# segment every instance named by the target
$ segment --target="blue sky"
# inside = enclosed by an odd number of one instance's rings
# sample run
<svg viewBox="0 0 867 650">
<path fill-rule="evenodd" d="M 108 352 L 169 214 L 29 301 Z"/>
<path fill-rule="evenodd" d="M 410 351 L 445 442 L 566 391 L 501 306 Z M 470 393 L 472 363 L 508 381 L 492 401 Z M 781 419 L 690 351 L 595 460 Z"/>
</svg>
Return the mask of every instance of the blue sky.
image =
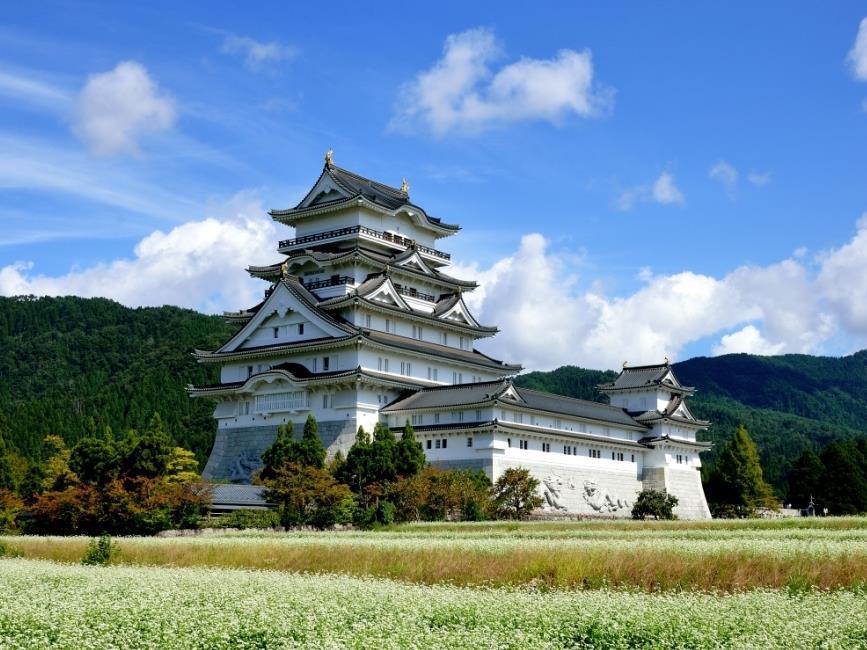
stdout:
<svg viewBox="0 0 867 650">
<path fill-rule="evenodd" d="M 5 8 L 0 35 L 0 293 L 106 295 L 131 305 L 172 303 L 210 311 L 241 307 L 263 288 L 243 275 L 244 264 L 277 261 L 272 242 L 289 234 L 264 218 L 265 208 L 291 206 L 315 179 L 328 146 L 339 164 L 397 186 L 407 176 L 414 201 L 465 230 L 440 246 L 453 253 L 459 271 L 484 280 L 473 305 L 485 320 L 499 324 L 504 333 L 482 349 L 538 369 L 566 363 L 595 366 L 728 352 L 845 354 L 863 346 L 867 333 L 867 147 L 867 26 L 858 41 L 864 5 L 837 2 L 829 8 L 787 3 L 729 3 L 724 7 L 637 3 L 612 11 L 599 4 L 534 3 L 531 10 L 440 2 L 434 9 L 396 4 L 258 4 L 255 11 L 233 3 L 142 3 L 136 7 L 63 2 Z"/>
</svg>

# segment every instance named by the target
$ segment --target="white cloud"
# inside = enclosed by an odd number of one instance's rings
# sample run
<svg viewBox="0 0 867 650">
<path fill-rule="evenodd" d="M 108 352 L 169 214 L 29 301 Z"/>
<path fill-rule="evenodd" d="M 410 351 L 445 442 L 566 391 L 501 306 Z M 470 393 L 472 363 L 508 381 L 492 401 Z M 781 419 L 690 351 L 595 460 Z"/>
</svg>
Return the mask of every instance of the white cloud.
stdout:
<svg viewBox="0 0 867 650">
<path fill-rule="evenodd" d="M 665 205 L 678 204 L 683 204 L 685 200 L 683 193 L 676 185 L 673 175 L 668 172 L 662 172 L 652 184 L 636 186 L 622 191 L 614 202 L 618 210 L 627 211 L 632 209 L 637 202 L 653 202 Z"/>
<path fill-rule="evenodd" d="M 276 41 L 262 42 L 246 36 L 239 36 L 232 34 L 226 34 L 220 49 L 224 54 L 236 54 L 243 55 L 246 66 L 254 70 L 259 69 L 262 65 L 292 59 L 297 56 L 298 50 L 293 46 L 280 43 Z"/>
<path fill-rule="evenodd" d="M 67 109 L 71 99 L 68 93 L 60 87 L 36 78 L 33 72 L 24 73 L 19 71 L 5 70 L 0 69 L 0 94 L 11 98 L 19 102 L 26 102 L 30 104 L 53 110 L 63 110 Z"/>
<path fill-rule="evenodd" d="M 409 131 L 424 126 L 438 136 L 450 132 L 472 132 L 516 121 L 542 120 L 557 124 L 570 114 L 587 117 L 598 114 L 612 103 L 612 91 L 596 89 L 593 84 L 593 66 L 590 52 L 562 49 L 551 59 L 534 59 L 523 57 L 492 72 L 491 64 L 503 55 L 492 31 L 484 28 L 477 28 L 446 37 L 442 59 L 401 88 L 396 114 L 391 123 L 392 128 Z"/>
<path fill-rule="evenodd" d="M 160 94 L 156 84 L 142 65 L 133 61 L 126 61 L 118 64 L 112 71 L 91 76 L 79 96 L 76 119 L 73 127 L 74 131 L 96 155 L 109 155 L 122 153 L 139 154 L 138 139 L 142 134 L 167 129 L 174 124 L 176 116 L 174 101 L 170 97 Z"/>
<path fill-rule="evenodd" d="M 738 331 L 721 337 L 720 343 L 713 348 L 713 354 L 718 355 L 738 353 L 744 353 L 760 355 L 773 355 L 780 354 L 784 349 L 784 343 L 772 344 L 764 338 L 759 330 L 754 325 L 748 325 Z"/>
<path fill-rule="evenodd" d="M 726 161 L 721 160 L 712 166 L 709 172 L 709 177 L 718 182 L 724 187 L 729 197 L 733 197 L 736 189 L 739 176 L 738 170 Z"/>
<path fill-rule="evenodd" d="M 55 277 L 37 274 L 31 262 L 19 262 L 0 269 L 0 294 L 104 296 L 130 306 L 173 304 L 209 312 L 249 307 L 260 300 L 263 283 L 250 278 L 243 268 L 246 263 L 267 263 L 276 258 L 274 247 L 278 234 L 273 222 L 265 217 L 261 202 L 247 193 L 240 193 L 210 217 L 180 225 L 167 232 L 157 230 L 138 242 L 132 258 L 99 263 Z"/>
<path fill-rule="evenodd" d="M 748 182 L 757 187 L 762 187 L 766 185 L 770 182 L 771 178 L 771 174 L 768 172 L 759 172 L 751 171 L 747 177 Z"/>
<path fill-rule="evenodd" d="M 860 80 L 867 81 L 867 18 L 864 18 L 860 23 L 857 36 L 852 48 L 848 53 L 847 60 L 850 63 L 853 75 Z"/>
<path fill-rule="evenodd" d="M 867 336 L 867 215 L 863 217 L 851 242 L 824 254 L 817 268 L 795 257 L 765 266 L 742 266 L 719 278 L 689 271 L 668 275 L 656 275 L 644 268 L 637 276 L 642 286 L 628 295 L 610 296 L 598 285 L 580 289 L 574 265 L 564 254 L 549 251 L 546 240 L 538 233 L 525 236 L 518 251 L 484 269 L 476 265 L 459 265 L 450 272 L 457 277 L 476 277 L 482 286 L 464 296 L 482 322 L 500 325 L 501 333 L 490 341 L 481 342 L 481 348 L 495 356 L 524 363 L 530 369 L 548 369 L 569 363 L 598 368 L 617 368 L 625 359 L 632 363 L 656 362 L 667 356 L 677 359 L 687 345 L 718 337 L 713 353 L 747 352 L 766 354 L 819 352 L 838 334 L 858 341 Z"/>
<path fill-rule="evenodd" d="M 652 190 L 652 196 L 654 201 L 663 204 L 681 204 L 685 201 L 682 193 L 675 185 L 673 176 L 667 172 L 663 172 L 654 183 Z"/>
</svg>

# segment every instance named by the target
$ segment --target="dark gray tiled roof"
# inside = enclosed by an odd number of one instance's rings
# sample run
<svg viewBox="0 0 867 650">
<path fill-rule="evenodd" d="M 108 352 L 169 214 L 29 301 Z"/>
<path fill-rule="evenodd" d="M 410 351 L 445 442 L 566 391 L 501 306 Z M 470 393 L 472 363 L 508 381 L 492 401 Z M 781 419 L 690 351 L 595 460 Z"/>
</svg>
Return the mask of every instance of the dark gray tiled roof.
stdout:
<svg viewBox="0 0 867 650">
<path fill-rule="evenodd" d="M 398 208 L 405 205 L 415 208 L 433 226 L 447 230 L 456 231 L 460 229 L 457 225 L 443 223 L 440 219 L 427 215 L 423 209 L 410 201 L 408 195 L 397 188 L 378 182 L 332 164 L 326 164 L 323 173 L 328 175 L 335 183 L 350 196 L 346 199 L 340 199 L 302 208 L 300 203 L 294 208 L 286 210 L 271 210 L 271 216 L 288 216 L 308 210 L 348 202 L 355 198 L 360 197 L 391 210 Z M 301 202 L 308 198 L 309 194 Z"/>
<path fill-rule="evenodd" d="M 513 387 L 520 399 L 515 401 L 505 394 L 512 384 L 508 379 L 487 382 L 422 389 L 415 393 L 402 397 L 383 408 L 383 412 L 444 408 L 451 408 L 456 406 L 492 403 L 496 400 L 533 410 L 610 423 L 632 428 L 645 428 L 622 409 L 599 403 L 560 396 L 523 388 Z"/>
<path fill-rule="evenodd" d="M 669 363 L 664 364 L 632 367 L 625 366 L 613 383 L 601 384 L 598 388 L 603 391 L 614 390 L 625 390 L 645 388 L 650 388 L 654 386 L 660 386 L 670 389 L 686 392 L 692 392 L 693 388 L 681 386 L 674 375 Z M 662 381 L 670 372 L 675 381 Z"/>
<path fill-rule="evenodd" d="M 432 313 L 434 316 L 438 316 L 444 313 L 453 307 L 460 299 L 460 294 L 455 293 L 455 294 L 441 296 Z"/>
<path fill-rule="evenodd" d="M 268 504 L 264 497 L 264 493 L 266 489 L 264 486 L 231 484 L 213 484 L 213 498 L 212 502 L 214 506 L 247 506 L 266 507 Z"/>
</svg>

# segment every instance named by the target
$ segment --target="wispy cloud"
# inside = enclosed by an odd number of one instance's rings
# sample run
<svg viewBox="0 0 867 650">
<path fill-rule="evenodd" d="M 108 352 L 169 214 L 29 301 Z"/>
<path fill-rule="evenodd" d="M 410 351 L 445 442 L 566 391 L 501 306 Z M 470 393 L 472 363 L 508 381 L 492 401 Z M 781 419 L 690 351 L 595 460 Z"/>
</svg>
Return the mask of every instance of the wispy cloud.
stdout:
<svg viewBox="0 0 867 650">
<path fill-rule="evenodd" d="M 771 176 L 770 172 L 761 172 L 751 171 L 747 176 L 747 181 L 753 185 L 757 187 L 762 187 L 768 184 L 771 180 Z"/>
<path fill-rule="evenodd" d="M 853 75 L 858 79 L 863 81 L 867 81 L 867 17 L 861 20 L 855 42 L 852 47 L 847 56 L 847 60 L 850 64 Z"/>
<path fill-rule="evenodd" d="M 492 63 L 502 56 L 502 49 L 491 30 L 481 27 L 446 37 L 442 58 L 402 87 L 390 128 L 410 132 L 423 127 L 440 136 L 450 132 L 472 133 L 495 126 L 519 121 L 542 120 L 557 124 L 570 115 L 586 117 L 600 114 L 613 103 L 613 91 L 594 86 L 592 57 L 589 50 L 578 52 L 565 48 L 549 59 L 535 59 L 524 57 L 493 72 Z"/>
<path fill-rule="evenodd" d="M 677 186 L 673 175 L 669 172 L 662 172 L 653 183 L 644 185 L 635 186 L 622 191 L 615 201 L 615 206 L 622 211 L 628 211 L 634 208 L 637 202 L 651 202 L 663 205 L 681 205 L 686 201 L 683 193 Z"/>
<path fill-rule="evenodd" d="M 711 179 L 720 183 L 723 187 L 729 197 L 733 199 L 736 193 L 739 176 L 738 170 L 732 165 L 724 160 L 720 160 L 711 167 L 708 174 Z"/>
<path fill-rule="evenodd" d="M 14 70 L 5 66 L 0 66 L 0 96 L 8 97 L 16 101 L 60 112 L 68 110 L 72 100 L 71 94 L 59 86 L 39 78 L 35 72 L 31 71 Z"/>
<path fill-rule="evenodd" d="M 225 35 L 220 50 L 224 54 L 243 56 L 245 64 L 250 70 L 258 70 L 267 64 L 291 60 L 298 56 L 298 50 L 295 46 L 275 41 L 262 42 L 247 36 L 241 36 L 229 33 Z"/>
</svg>

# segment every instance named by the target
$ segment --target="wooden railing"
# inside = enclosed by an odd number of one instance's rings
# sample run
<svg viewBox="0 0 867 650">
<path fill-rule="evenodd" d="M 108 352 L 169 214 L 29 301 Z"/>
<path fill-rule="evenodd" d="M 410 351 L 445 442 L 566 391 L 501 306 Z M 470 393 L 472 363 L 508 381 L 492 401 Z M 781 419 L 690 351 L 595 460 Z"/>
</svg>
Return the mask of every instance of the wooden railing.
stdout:
<svg viewBox="0 0 867 650">
<path fill-rule="evenodd" d="M 450 260 L 450 255 L 432 248 L 416 244 L 412 239 L 396 234 L 374 230 L 365 226 L 357 225 L 323 232 L 315 233 L 292 239 L 279 241 L 279 249 L 288 248 L 337 238 L 355 234 L 361 234 L 390 243 L 396 244 L 407 248 L 415 244 L 419 251 L 446 261 Z"/>
</svg>

